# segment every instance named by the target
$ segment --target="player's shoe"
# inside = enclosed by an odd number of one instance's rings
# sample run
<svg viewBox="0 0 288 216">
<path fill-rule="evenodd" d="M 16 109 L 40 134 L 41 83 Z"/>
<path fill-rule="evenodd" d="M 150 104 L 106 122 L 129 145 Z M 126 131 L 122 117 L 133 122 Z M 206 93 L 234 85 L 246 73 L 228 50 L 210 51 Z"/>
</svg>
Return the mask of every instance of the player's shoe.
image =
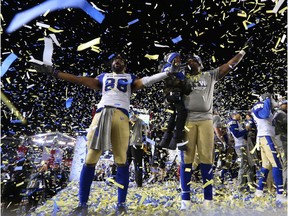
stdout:
<svg viewBox="0 0 288 216">
<path fill-rule="evenodd" d="M 282 194 L 277 194 L 276 197 L 276 206 L 279 207 L 287 206 L 287 197 L 286 197 Z"/>
<path fill-rule="evenodd" d="M 263 190 L 259 190 L 257 189 L 254 194 L 256 198 L 257 197 L 263 197 Z"/>
<path fill-rule="evenodd" d="M 206 198 L 203 202 L 203 208 L 207 210 L 209 210 L 213 209 L 214 205 L 214 204 L 213 200 L 206 200 Z"/>
<path fill-rule="evenodd" d="M 88 215 L 88 205 L 85 203 L 81 204 L 81 202 L 75 210 L 74 208 L 74 211 L 69 215 L 72 216 L 84 216 Z"/>
<path fill-rule="evenodd" d="M 126 215 L 127 213 L 127 208 L 126 203 L 118 203 L 116 207 L 115 214 L 115 216 Z"/>
<path fill-rule="evenodd" d="M 191 210 L 192 206 L 192 204 L 191 200 L 182 200 L 181 203 L 180 210 L 183 211 L 187 211 Z"/>
</svg>

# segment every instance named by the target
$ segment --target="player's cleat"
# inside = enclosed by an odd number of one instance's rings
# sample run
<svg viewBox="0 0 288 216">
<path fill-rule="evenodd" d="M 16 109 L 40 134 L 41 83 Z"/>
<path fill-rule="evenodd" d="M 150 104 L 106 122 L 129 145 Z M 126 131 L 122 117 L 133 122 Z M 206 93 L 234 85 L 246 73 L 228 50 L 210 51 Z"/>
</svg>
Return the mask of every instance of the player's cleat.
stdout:
<svg viewBox="0 0 288 216">
<path fill-rule="evenodd" d="M 169 146 L 169 144 L 173 136 L 173 133 L 171 132 L 165 132 L 163 136 L 159 145 L 160 147 L 164 148 L 168 148 Z"/>
<path fill-rule="evenodd" d="M 286 197 L 282 194 L 277 194 L 276 197 L 276 206 L 279 207 L 287 206 L 287 197 Z"/>
<path fill-rule="evenodd" d="M 263 190 L 259 190 L 257 189 L 254 194 L 256 198 L 257 197 L 263 197 Z"/>
<path fill-rule="evenodd" d="M 127 208 L 126 203 L 118 203 L 116 207 L 115 216 L 126 215 L 127 213 Z"/>
<path fill-rule="evenodd" d="M 206 198 L 203 202 L 203 205 L 204 209 L 208 210 L 212 209 L 214 205 L 213 200 L 206 200 Z"/>
<path fill-rule="evenodd" d="M 80 203 L 76 209 L 74 209 L 74 211 L 69 215 L 72 216 L 84 216 L 88 215 L 88 205 L 85 203 L 81 204 Z"/>
<path fill-rule="evenodd" d="M 191 210 L 192 206 L 192 204 L 190 200 L 182 200 L 181 203 L 180 210 L 182 211 L 186 211 Z"/>
</svg>

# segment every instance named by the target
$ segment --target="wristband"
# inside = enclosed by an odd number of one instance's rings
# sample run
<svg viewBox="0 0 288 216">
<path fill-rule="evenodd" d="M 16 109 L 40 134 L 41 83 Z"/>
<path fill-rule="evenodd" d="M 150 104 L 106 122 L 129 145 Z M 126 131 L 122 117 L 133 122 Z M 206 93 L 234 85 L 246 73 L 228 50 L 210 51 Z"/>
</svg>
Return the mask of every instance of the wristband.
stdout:
<svg viewBox="0 0 288 216">
<path fill-rule="evenodd" d="M 243 50 L 242 50 L 238 53 L 241 54 L 243 56 L 247 53 Z"/>
</svg>

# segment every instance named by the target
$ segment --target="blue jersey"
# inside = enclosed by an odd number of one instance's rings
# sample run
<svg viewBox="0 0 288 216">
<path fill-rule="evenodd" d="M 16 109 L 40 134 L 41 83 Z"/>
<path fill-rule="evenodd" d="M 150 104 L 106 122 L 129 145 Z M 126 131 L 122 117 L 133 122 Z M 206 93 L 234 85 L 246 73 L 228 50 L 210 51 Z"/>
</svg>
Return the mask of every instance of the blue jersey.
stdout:
<svg viewBox="0 0 288 216">
<path fill-rule="evenodd" d="M 123 73 L 125 74 L 107 73 L 103 73 L 96 77 L 100 81 L 102 92 L 102 96 L 100 101 L 97 106 L 97 110 L 105 107 L 106 106 L 110 106 L 126 110 L 128 113 L 130 104 L 131 90 L 134 84 L 135 79 L 136 81 L 136 76 L 129 74 Z"/>
<path fill-rule="evenodd" d="M 231 133 L 234 139 L 235 143 L 235 147 L 239 147 L 245 145 L 245 136 L 247 132 L 246 129 L 243 129 L 239 122 L 240 121 L 234 120 L 232 119 L 228 124 L 229 130 Z"/>
<path fill-rule="evenodd" d="M 257 136 L 275 136 L 275 128 L 272 124 L 273 116 L 271 110 L 271 103 L 270 99 L 266 99 L 265 101 L 256 103 L 252 109 L 252 115 L 254 120 L 255 120 L 257 127 Z"/>
</svg>

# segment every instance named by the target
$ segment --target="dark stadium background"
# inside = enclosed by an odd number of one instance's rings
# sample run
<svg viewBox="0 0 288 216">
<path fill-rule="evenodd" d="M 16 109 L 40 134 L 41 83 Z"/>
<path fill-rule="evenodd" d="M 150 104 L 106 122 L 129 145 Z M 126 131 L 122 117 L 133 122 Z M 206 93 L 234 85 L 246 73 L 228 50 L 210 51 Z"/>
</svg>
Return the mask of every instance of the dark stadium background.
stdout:
<svg viewBox="0 0 288 216">
<path fill-rule="evenodd" d="M 81 10 L 70 8 L 51 12 L 46 16 L 40 16 L 28 23 L 31 28 L 22 27 L 8 35 L 5 31 L 12 19 L 18 12 L 23 11 L 43 2 L 34 0 L 20 1 L 11 0 L 2 2 L 1 62 L 13 51 L 18 57 L 1 80 L 1 90 L 6 95 L 22 114 L 26 113 L 28 124 L 12 123 L 16 118 L 3 102 L 1 102 L 1 136 L 17 137 L 21 135 L 29 135 L 57 131 L 73 136 L 79 135 L 89 127 L 93 108 L 99 100 L 100 94 L 87 88 L 28 71 L 30 67 L 28 61 L 31 54 L 37 59 L 42 59 L 44 44 L 40 39 L 44 37 L 45 33 L 53 33 L 35 26 L 37 21 L 47 24 L 56 29 L 65 30 L 55 34 L 62 47 L 54 46 L 53 63 L 57 69 L 65 70 L 76 75 L 85 75 L 94 77 L 104 71 L 109 71 L 109 64 L 108 57 L 114 53 L 124 53 L 129 59 L 128 71 L 140 77 L 156 73 L 158 65 L 164 54 L 170 51 L 178 51 L 185 55 L 190 52 L 200 55 L 204 63 L 205 69 L 210 69 L 221 65 L 234 56 L 241 48 L 249 37 L 253 35 L 253 46 L 244 58 L 235 71 L 231 71 L 216 87 L 214 105 L 222 112 L 234 109 L 248 110 L 257 98 L 250 94 L 254 93 L 258 94 L 266 91 L 286 95 L 287 79 L 287 60 L 286 41 L 278 45 L 277 49 L 283 51 L 273 52 L 278 39 L 287 33 L 287 10 L 282 14 L 266 13 L 276 5 L 271 0 L 263 1 L 193 1 L 175 0 L 155 1 L 109 0 L 92 2 L 104 11 L 106 17 L 101 25 Z M 159 83 L 150 88 L 138 92 L 137 97 L 134 93 L 131 104 L 136 108 L 147 109 L 153 113 L 154 119 L 153 124 L 161 124 L 159 118 L 164 112 L 165 108 L 162 91 L 163 83 Z M 97 53 L 88 49 L 77 51 L 77 46 L 98 37 L 102 38 L 99 46 L 102 51 Z M 244 11 L 250 16 L 249 21 L 257 25 L 245 30 L 242 22 L 246 19 L 236 14 Z M 145 54 L 155 55 L 159 54 L 159 61 L 145 59 Z M 67 98 L 73 98 L 72 106 L 68 108 L 64 107 Z M 181 34 L 182 40 L 175 44 L 171 40 Z M 170 48 L 160 48 L 154 46 L 155 41 Z M 140 20 L 127 27 L 128 23 L 136 19 Z M 215 63 L 211 60 L 215 56 Z M 283 5 L 280 10 L 287 6 Z M 35 84 L 30 88 L 26 87 Z"/>
</svg>

